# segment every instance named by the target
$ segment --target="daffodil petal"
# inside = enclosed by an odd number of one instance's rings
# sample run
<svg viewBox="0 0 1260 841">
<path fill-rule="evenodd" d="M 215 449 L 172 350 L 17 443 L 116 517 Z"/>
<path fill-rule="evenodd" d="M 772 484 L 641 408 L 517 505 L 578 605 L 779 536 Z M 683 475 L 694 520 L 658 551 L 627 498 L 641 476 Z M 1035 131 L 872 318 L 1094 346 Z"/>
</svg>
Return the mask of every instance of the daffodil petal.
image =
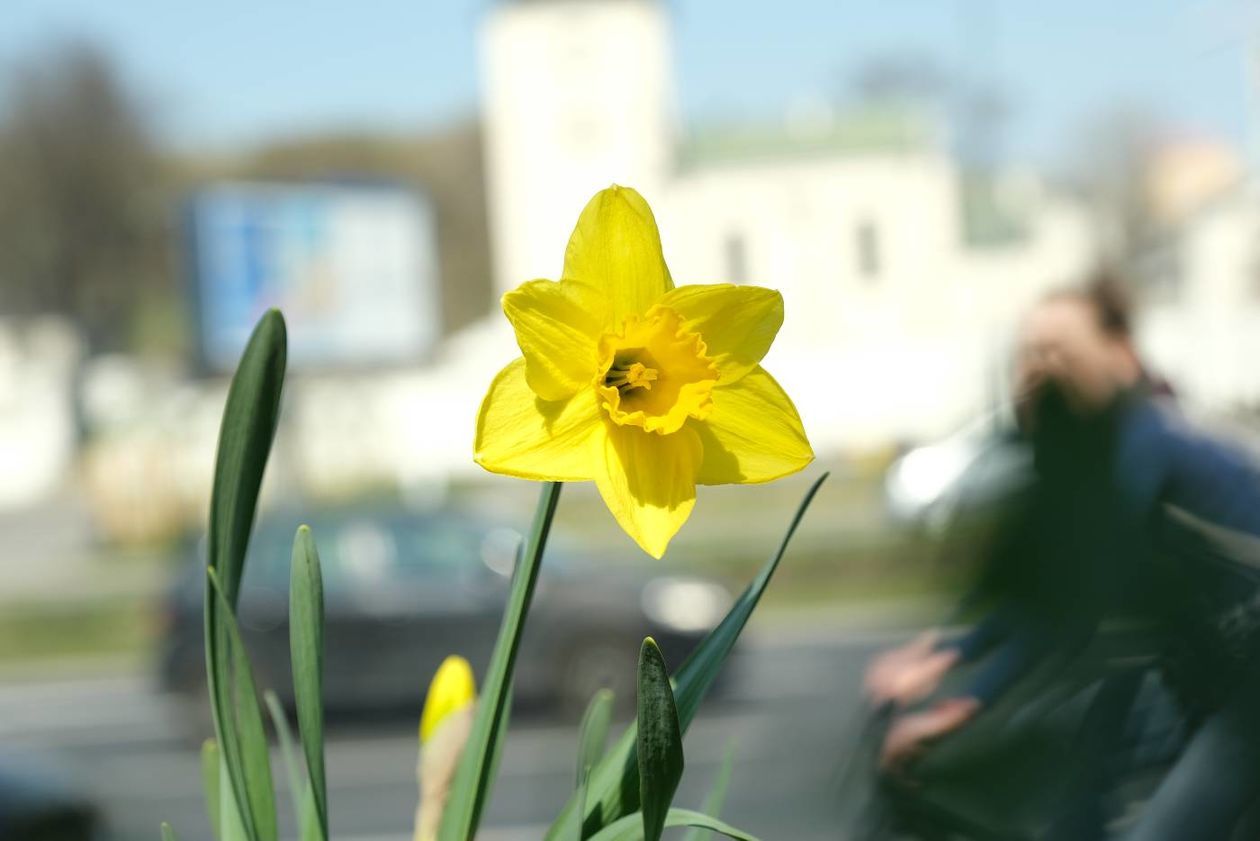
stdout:
<svg viewBox="0 0 1260 841">
<path fill-rule="evenodd" d="M 735 384 L 716 388 L 712 392 L 713 410 L 704 421 L 690 421 L 688 426 L 696 431 L 703 447 L 703 458 L 697 477 L 698 483 L 705 485 L 766 482 L 800 470 L 813 460 L 814 455 L 797 412 L 789 397 L 767 371 L 758 366 Z"/>
<path fill-rule="evenodd" d="M 544 400 L 559 400 L 573 395 L 579 388 L 590 385 L 598 372 L 598 345 L 607 316 L 604 298 L 595 288 L 579 282 L 558 282 L 536 280 L 525 283 L 503 296 L 502 304 L 504 312 L 514 327 L 517 341 L 526 361 L 526 379 L 531 389 Z"/>
<path fill-rule="evenodd" d="M 493 381 L 479 411 L 474 448 L 475 461 L 489 471 L 533 480 L 554 481 L 581 481 L 592 479 L 591 454 L 588 442 L 592 435 L 602 428 L 603 421 L 594 388 L 583 390 L 571 397 L 558 401 L 544 401 L 527 384 L 525 358 L 518 358 L 503 369 Z"/>
<path fill-rule="evenodd" d="M 627 317 L 642 314 L 673 286 L 663 255 L 658 229 L 651 209 L 639 193 L 631 188 L 614 186 L 597 193 L 583 210 L 567 247 L 564 266 L 564 279 L 580 281 L 599 290 L 608 302 L 607 328 L 618 329 Z"/>
<path fill-rule="evenodd" d="M 670 540 L 690 515 L 695 501 L 695 477 L 703 455 L 698 436 L 687 427 L 669 435 L 656 435 L 634 427 L 622 427 L 607 423 L 603 440 L 594 439 L 597 469 L 595 480 L 601 496 L 621 527 L 646 552 L 656 558 L 662 557 Z"/>
<path fill-rule="evenodd" d="M 706 354 L 717 363 L 722 385 L 736 382 L 756 367 L 769 349 L 783 321 L 783 299 L 778 291 L 761 287 L 715 284 L 711 285 L 685 285 L 666 293 L 659 302 L 678 313 L 683 322 L 683 329 L 700 335 L 706 346 Z"/>
</svg>

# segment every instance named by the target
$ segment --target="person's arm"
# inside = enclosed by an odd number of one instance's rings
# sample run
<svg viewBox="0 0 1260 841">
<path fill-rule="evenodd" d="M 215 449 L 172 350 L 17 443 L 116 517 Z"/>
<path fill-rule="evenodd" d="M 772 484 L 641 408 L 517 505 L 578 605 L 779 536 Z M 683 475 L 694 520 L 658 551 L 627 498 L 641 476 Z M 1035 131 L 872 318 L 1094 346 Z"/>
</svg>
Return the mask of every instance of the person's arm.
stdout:
<svg viewBox="0 0 1260 841">
<path fill-rule="evenodd" d="M 1021 621 L 1021 610 L 1011 602 L 998 606 L 964 634 L 951 640 L 943 640 L 938 646 L 938 650 L 951 650 L 957 653 L 957 663 L 974 663 L 993 652 L 959 697 L 975 698 L 983 706 L 992 702 L 1031 668 L 1053 647 L 1050 642 L 1051 633 L 1025 618 Z"/>
<path fill-rule="evenodd" d="M 943 701 L 935 705 L 930 710 L 899 718 L 889 730 L 881 747 L 880 762 L 885 769 L 896 769 L 917 756 L 927 744 L 965 725 L 979 711 L 979 702 L 966 698 Z"/>
<path fill-rule="evenodd" d="M 899 717 L 886 735 L 881 751 L 881 765 L 893 770 L 915 758 L 927 744 L 962 727 L 1030 669 L 1052 646 L 1030 624 L 1012 625 L 1006 614 L 999 620 L 996 612 L 992 617 L 994 630 L 1000 628 L 1006 638 L 997 647 L 995 652 L 961 692 L 936 702 L 928 708 Z M 987 639 L 988 633 L 976 634 L 976 640 Z"/>
<path fill-rule="evenodd" d="M 875 657 L 867 668 L 864 677 L 864 691 L 868 700 L 877 707 L 889 704 L 904 706 L 930 693 L 944 673 L 950 668 L 957 655 L 953 651 L 939 649 L 939 631 L 931 630 L 922 633 L 907 643 L 882 653 Z"/>
<path fill-rule="evenodd" d="M 1011 609 L 998 607 L 960 636 L 945 638 L 936 630 L 925 632 L 909 642 L 876 657 L 868 668 L 864 680 L 866 696 L 876 705 L 891 703 L 901 706 L 907 706 L 933 693 L 945 675 L 958 663 L 974 661 L 1009 635 L 1014 625 Z"/>
<path fill-rule="evenodd" d="M 1135 408 L 1127 421 L 1117 465 L 1117 480 L 1124 491 L 1130 513 L 1139 518 L 1148 517 L 1160 503 L 1169 503 L 1215 525 L 1260 537 L 1260 475 L 1254 462 L 1239 449 L 1194 430 L 1180 418 L 1152 404 L 1144 404 Z"/>
<path fill-rule="evenodd" d="M 909 643 L 877 657 L 866 673 L 867 697 L 876 704 L 892 703 L 905 706 L 920 700 L 934 692 L 945 675 L 957 664 L 974 662 L 1009 638 L 1020 622 L 1020 608 L 1008 599 L 999 598 L 980 619 L 961 635 L 945 636 L 938 631 L 927 632 Z M 996 542 L 988 549 L 983 577 L 958 603 L 948 624 L 959 624 L 974 612 L 977 605 L 992 601 L 995 591 L 991 577 L 997 571 L 1004 571 L 1021 562 L 1025 519 L 1021 516 L 1009 517 Z M 1002 593 L 1005 589 L 998 587 L 995 592 Z"/>
<path fill-rule="evenodd" d="M 961 635 L 950 638 L 943 638 L 937 643 L 936 650 L 952 650 L 958 653 L 958 662 L 967 663 L 975 661 L 1010 636 L 1016 628 L 1017 611 L 1010 604 L 1000 604 L 993 609 Z"/>
<path fill-rule="evenodd" d="M 1019 624 L 999 646 L 969 683 L 957 693 L 936 702 L 927 709 L 904 716 L 895 723 L 886 736 L 880 762 L 887 768 L 894 768 L 914 758 L 926 744 L 942 737 L 966 725 L 973 717 L 992 704 L 1016 682 L 1027 674 L 1051 652 L 1072 647 L 1088 639 L 1092 629 L 1085 621 L 1072 628 L 1053 628 L 1038 622 L 1029 620 Z"/>
<path fill-rule="evenodd" d="M 1010 629 L 1004 640 L 984 662 L 978 671 L 956 695 L 974 699 L 983 707 L 991 704 L 1016 682 L 1040 662 L 1046 654 L 1055 649 L 1056 635 L 1042 623 L 1028 619 L 1019 625 Z"/>
</svg>

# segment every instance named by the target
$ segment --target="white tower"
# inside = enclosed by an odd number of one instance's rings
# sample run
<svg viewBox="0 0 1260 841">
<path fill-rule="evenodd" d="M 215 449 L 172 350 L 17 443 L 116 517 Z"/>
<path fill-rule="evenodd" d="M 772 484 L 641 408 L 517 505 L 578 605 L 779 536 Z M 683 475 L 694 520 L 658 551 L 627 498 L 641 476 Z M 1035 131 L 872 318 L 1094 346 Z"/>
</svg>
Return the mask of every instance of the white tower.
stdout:
<svg viewBox="0 0 1260 841">
<path fill-rule="evenodd" d="M 594 192 L 614 182 L 636 187 L 651 201 L 660 195 L 672 163 L 674 136 L 672 73 L 667 16 L 656 0 L 517 0 L 500 4 L 487 16 L 481 35 L 482 93 L 489 210 L 497 292 L 501 293 L 528 279 L 559 277 L 565 243 L 580 210 Z"/>
</svg>

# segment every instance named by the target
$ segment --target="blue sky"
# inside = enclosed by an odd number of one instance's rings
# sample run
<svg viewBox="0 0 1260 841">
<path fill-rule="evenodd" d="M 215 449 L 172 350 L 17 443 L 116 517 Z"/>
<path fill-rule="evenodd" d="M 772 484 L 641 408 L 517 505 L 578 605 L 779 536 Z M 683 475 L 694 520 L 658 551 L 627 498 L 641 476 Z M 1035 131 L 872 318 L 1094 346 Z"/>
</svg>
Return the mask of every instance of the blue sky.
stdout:
<svg viewBox="0 0 1260 841">
<path fill-rule="evenodd" d="M 1050 159 L 1070 148 L 1075 133 L 1093 114 L 1121 104 L 1154 108 L 1177 126 L 1245 143 L 1247 135 L 1246 51 L 1260 42 L 1260 16 L 1246 0 L 779 0 L 665 0 L 673 17 L 678 93 L 685 119 L 695 122 L 730 116 L 773 119 L 799 103 L 835 97 L 857 68 L 876 55 L 919 53 L 954 73 L 985 77 L 1001 87 L 1014 105 L 1006 149 L 1019 158 Z M 345 126 L 409 130 L 474 115 L 477 98 L 476 32 L 492 0 L 369 0 L 353 3 L 229 0 L 197 4 L 152 0 L 6 0 L 0 36 L 0 72 L 61 38 L 87 37 L 111 49 L 152 108 L 164 135 L 183 146 L 232 147 L 279 134 Z"/>
</svg>

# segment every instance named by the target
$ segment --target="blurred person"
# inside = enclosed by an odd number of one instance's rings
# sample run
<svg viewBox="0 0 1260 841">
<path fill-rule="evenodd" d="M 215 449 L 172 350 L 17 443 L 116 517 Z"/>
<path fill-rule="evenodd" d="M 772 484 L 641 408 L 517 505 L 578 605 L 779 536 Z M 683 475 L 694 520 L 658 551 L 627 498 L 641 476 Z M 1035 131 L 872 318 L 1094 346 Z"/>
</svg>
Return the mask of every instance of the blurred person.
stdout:
<svg viewBox="0 0 1260 841">
<path fill-rule="evenodd" d="M 1102 279 L 1081 290 L 1058 291 L 1046 297 L 1027 316 L 1019 333 L 1014 374 L 1019 434 L 1032 451 L 1036 482 L 1028 500 L 999 536 L 980 585 L 964 601 L 965 606 L 998 590 L 1001 596 L 1027 598 L 1028 603 L 1001 604 L 962 638 L 946 641 L 939 631 L 928 631 L 907 644 L 877 657 L 866 672 L 866 692 L 875 703 L 893 702 L 902 707 L 929 696 L 954 665 L 974 659 L 1011 635 L 1016 618 L 1028 623 L 1027 609 L 1035 602 L 1046 602 L 1052 593 L 1040 589 L 1044 571 L 1034 562 L 1059 544 L 1054 528 L 1063 523 L 1045 522 L 1051 513 L 1067 516 L 1049 503 L 1070 501 L 1071 495 L 1088 487 L 1089 474 L 1103 448 L 1102 423 L 1073 425 L 1071 416 L 1092 406 L 1103 407 L 1116 395 L 1134 390 L 1141 381 L 1149 380 L 1131 341 L 1127 303 L 1114 283 Z M 977 680 L 975 698 L 995 696 L 1031 661 L 1024 650 L 1032 641 L 1021 637 L 1004 646 L 1004 657 Z M 1067 486 L 1063 494 L 1057 493 L 1060 483 Z M 1068 554 L 1056 547 L 1055 556 Z"/>
<path fill-rule="evenodd" d="M 905 764 L 934 740 L 962 728 L 1048 654 L 1085 646 L 1103 618 L 1136 606 L 1158 620 L 1166 638 L 1165 679 L 1178 692 L 1187 715 L 1199 723 L 1193 737 L 1152 798 L 1131 837 L 1140 839 L 1225 838 L 1260 793 L 1260 599 L 1246 552 L 1224 551 L 1206 535 L 1202 523 L 1260 537 L 1260 481 L 1251 463 L 1238 452 L 1191 429 L 1164 397 L 1170 390 L 1146 373 L 1132 342 L 1129 313 L 1114 284 L 1099 282 L 1086 288 L 1054 292 L 1037 305 L 1022 324 L 1015 371 L 1019 427 L 1032 452 L 1035 478 L 1028 499 L 995 548 L 986 585 L 998 594 L 992 611 L 961 638 L 947 641 L 934 631 L 875 659 L 866 676 L 866 692 L 874 703 L 904 708 L 932 694 L 951 669 L 987 655 L 975 677 L 961 691 L 924 709 L 899 715 L 886 735 L 882 756 L 887 768 Z M 1063 837 L 1088 837 L 1080 825 Z"/>
</svg>

